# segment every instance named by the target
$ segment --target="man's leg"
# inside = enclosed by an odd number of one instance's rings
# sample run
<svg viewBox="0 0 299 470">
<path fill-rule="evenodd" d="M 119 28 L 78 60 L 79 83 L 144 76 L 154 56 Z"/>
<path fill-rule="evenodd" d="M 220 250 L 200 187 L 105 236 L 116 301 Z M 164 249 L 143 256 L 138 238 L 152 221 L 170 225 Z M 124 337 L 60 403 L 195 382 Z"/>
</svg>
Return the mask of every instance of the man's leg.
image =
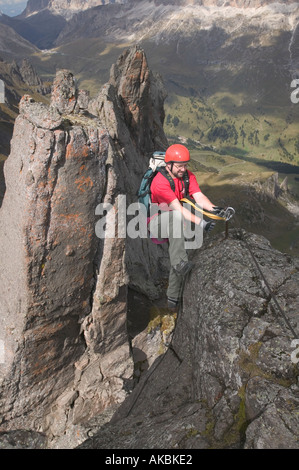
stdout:
<svg viewBox="0 0 299 470">
<path fill-rule="evenodd" d="M 168 238 L 169 242 L 169 249 L 170 263 L 173 267 L 180 264 L 183 261 L 188 261 L 188 257 L 186 252 L 183 225 L 183 217 L 180 212 L 176 211 L 165 211 L 153 218 L 148 227 L 152 236 L 158 239 Z"/>
<path fill-rule="evenodd" d="M 150 223 L 149 226 L 150 232 L 157 238 L 169 238 L 169 254 L 171 267 L 169 277 L 169 284 L 167 292 L 167 296 L 173 304 L 178 303 L 182 294 L 181 290 L 183 277 L 192 267 L 192 263 L 188 262 L 188 256 L 185 247 L 185 242 L 183 226 L 183 217 L 181 213 L 177 211 L 171 211 L 167 212 L 163 212 L 155 217 Z"/>
<path fill-rule="evenodd" d="M 183 277 L 175 272 L 175 271 L 171 265 L 170 270 L 168 284 L 167 292 L 166 293 L 168 301 L 168 306 L 171 308 L 175 308 L 178 306 L 182 292 L 181 293 L 183 282 Z"/>
</svg>

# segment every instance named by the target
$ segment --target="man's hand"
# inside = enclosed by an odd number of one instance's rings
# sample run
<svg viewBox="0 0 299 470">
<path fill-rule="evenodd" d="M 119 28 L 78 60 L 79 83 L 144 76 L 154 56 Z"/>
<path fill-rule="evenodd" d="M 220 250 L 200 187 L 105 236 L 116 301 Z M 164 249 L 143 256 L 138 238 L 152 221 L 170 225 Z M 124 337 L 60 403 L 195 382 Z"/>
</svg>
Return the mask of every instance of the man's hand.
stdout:
<svg viewBox="0 0 299 470">
<path fill-rule="evenodd" d="M 221 216 L 224 212 L 226 210 L 222 207 L 217 206 L 213 206 L 212 211 L 213 214 Z"/>
</svg>

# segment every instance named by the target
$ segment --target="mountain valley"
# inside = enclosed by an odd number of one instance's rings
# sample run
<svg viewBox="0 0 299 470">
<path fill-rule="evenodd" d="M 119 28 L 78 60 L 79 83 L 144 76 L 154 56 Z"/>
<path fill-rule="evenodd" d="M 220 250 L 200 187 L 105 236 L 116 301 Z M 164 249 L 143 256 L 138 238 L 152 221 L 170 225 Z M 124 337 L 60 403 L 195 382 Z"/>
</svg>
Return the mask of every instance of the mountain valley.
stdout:
<svg viewBox="0 0 299 470">
<path fill-rule="evenodd" d="M 0 53 L 4 59 L 28 57 L 42 79 L 46 82 L 52 81 L 57 69 L 70 69 L 79 80 L 80 87 L 89 91 L 91 97 L 95 96 L 100 86 L 108 80 L 110 68 L 122 51 L 131 44 L 138 43 L 144 48 L 151 68 L 162 76 L 168 95 L 165 105 L 165 131 L 170 142 L 187 142 L 192 152 L 193 161 L 200 162 L 201 180 L 212 196 L 218 197 L 219 180 L 224 185 L 254 184 L 259 179 L 265 181 L 276 171 L 281 183 L 287 175 L 291 199 L 298 197 L 299 159 L 299 139 L 298 135 L 299 105 L 291 100 L 292 94 L 296 98 L 296 86 L 291 86 L 299 68 L 299 39 L 298 35 L 299 3 L 293 2 L 251 1 L 216 2 L 208 1 L 154 1 L 148 0 L 120 2 L 88 2 L 89 9 L 86 2 L 74 1 L 67 11 L 62 2 L 30 0 L 24 12 L 19 17 L 2 19 L 0 24 L 7 23 L 21 35 L 32 43 L 32 49 L 25 53 L 19 47 L 2 47 Z M 262 223 L 260 229 L 254 225 L 254 229 L 262 231 L 268 229 L 272 241 L 282 240 L 285 229 L 286 208 L 276 201 L 275 212 L 280 222 L 267 227 Z M 278 247 L 295 252 L 299 249 L 299 232 L 296 219 L 288 218 L 288 233 L 292 233 L 291 240 Z M 242 214 L 242 223 L 247 223 L 245 210 L 244 215 L 234 192 L 228 191 L 231 205 L 235 204 Z"/>
</svg>

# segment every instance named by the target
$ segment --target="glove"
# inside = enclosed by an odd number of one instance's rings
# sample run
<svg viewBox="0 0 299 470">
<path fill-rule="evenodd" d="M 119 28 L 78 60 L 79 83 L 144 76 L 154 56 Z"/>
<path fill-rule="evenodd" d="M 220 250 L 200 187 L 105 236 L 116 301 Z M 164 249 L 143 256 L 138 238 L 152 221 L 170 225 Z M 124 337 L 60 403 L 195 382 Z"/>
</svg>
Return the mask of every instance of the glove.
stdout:
<svg viewBox="0 0 299 470">
<path fill-rule="evenodd" d="M 207 222 L 204 220 L 202 220 L 203 228 L 203 229 L 206 233 L 210 233 L 214 228 L 216 224 L 216 223 L 211 221 Z"/>
<path fill-rule="evenodd" d="M 215 206 L 214 205 L 212 212 L 213 214 L 221 216 L 220 215 L 226 210 L 223 207 Z"/>
</svg>

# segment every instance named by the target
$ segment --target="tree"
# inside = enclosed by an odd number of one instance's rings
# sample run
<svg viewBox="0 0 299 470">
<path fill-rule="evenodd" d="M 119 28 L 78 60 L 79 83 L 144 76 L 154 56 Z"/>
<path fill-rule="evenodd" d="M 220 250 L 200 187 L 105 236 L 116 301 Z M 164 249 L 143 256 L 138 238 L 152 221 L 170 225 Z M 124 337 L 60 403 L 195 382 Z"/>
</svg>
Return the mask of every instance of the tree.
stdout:
<svg viewBox="0 0 299 470">
<path fill-rule="evenodd" d="M 175 128 L 176 127 L 177 127 L 180 121 L 178 117 L 176 116 L 174 116 L 173 120 L 172 118 L 172 122 Z"/>
</svg>

